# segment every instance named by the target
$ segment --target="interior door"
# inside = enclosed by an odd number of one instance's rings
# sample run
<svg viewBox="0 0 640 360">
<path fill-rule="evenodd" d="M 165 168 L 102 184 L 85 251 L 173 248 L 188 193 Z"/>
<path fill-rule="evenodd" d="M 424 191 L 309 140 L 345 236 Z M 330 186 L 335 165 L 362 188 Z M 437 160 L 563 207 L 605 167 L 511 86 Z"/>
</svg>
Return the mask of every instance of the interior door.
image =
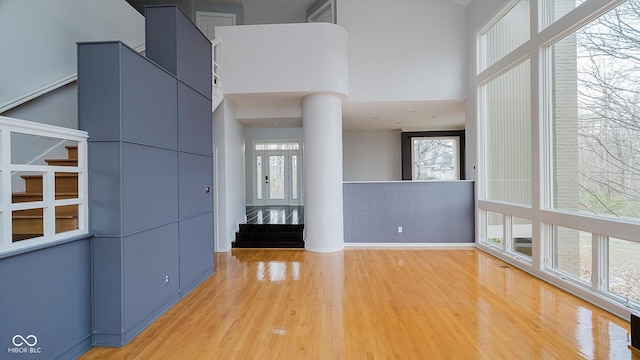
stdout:
<svg viewBox="0 0 640 360">
<path fill-rule="evenodd" d="M 196 25 L 210 41 L 215 38 L 215 27 L 220 26 L 232 26 L 236 25 L 236 15 L 227 13 L 202 12 L 198 11 L 196 14 Z"/>
</svg>

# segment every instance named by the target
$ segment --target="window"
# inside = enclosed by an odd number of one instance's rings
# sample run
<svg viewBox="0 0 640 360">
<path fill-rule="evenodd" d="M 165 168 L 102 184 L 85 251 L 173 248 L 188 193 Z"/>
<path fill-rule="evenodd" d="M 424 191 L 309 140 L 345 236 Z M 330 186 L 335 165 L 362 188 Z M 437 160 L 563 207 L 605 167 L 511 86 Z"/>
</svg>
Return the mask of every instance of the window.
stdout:
<svg viewBox="0 0 640 360">
<path fill-rule="evenodd" d="M 531 205 L 531 103 L 530 86 L 530 66 L 527 60 L 497 77 L 484 86 L 485 104 L 485 141 L 484 173 L 486 178 L 485 199 Z"/>
<path fill-rule="evenodd" d="M 586 0 L 549 0 L 535 2 L 513 1 L 495 16 L 477 36 L 477 58 L 481 71 L 475 77 L 477 100 L 478 206 L 479 248 L 500 253 L 505 259 L 533 272 L 554 274 L 546 280 L 569 290 L 612 312 L 637 311 L 640 307 L 640 269 L 636 260 L 640 254 L 640 0 L 614 1 Z M 539 33 L 529 37 L 529 25 L 532 20 L 538 21 Z"/>
<path fill-rule="evenodd" d="M 608 285 L 608 290 L 612 293 L 625 298 L 625 303 L 632 301 L 640 303 L 640 262 L 637 261 L 640 257 L 640 243 L 609 237 L 608 240 L 608 258 L 609 266 L 607 275 Z"/>
<path fill-rule="evenodd" d="M 532 255 L 532 224 L 531 220 L 513 216 L 511 219 L 511 224 L 512 228 L 511 232 L 512 240 L 512 251 L 518 255 L 522 255 L 530 259 Z"/>
<path fill-rule="evenodd" d="M 412 180 L 458 180 L 458 156 L 457 152 L 458 146 L 458 138 L 452 137 L 445 137 L 441 138 L 437 137 L 414 137 L 412 140 Z"/>
<path fill-rule="evenodd" d="M 505 13 L 486 30 L 482 33 L 480 37 L 482 45 L 480 49 L 481 54 L 479 58 L 481 63 L 480 70 L 485 70 L 512 51 L 522 45 L 530 38 L 529 27 L 529 9 L 530 5 L 528 0 L 521 0 L 512 4 L 512 8 L 507 8 Z"/>
<path fill-rule="evenodd" d="M 300 142 L 278 142 L 276 143 L 256 143 L 255 146 L 255 150 L 261 151 L 268 150 L 299 150 L 300 146 Z"/>
<path fill-rule="evenodd" d="M 553 268 L 558 270 L 576 279 L 581 280 L 587 284 L 591 284 L 592 280 L 592 234 L 587 232 L 561 226 L 553 226 Z"/>
<path fill-rule="evenodd" d="M 485 225 L 485 233 L 484 240 L 489 244 L 504 249 L 504 215 L 502 214 L 489 211 L 485 211 L 485 218 L 486 222 Z"/>
<path fill-rule="evenodd" d="M 542 30 L 556 21 L 568 13 L 572 10 L 586 1 L 587 0 L 546 0 L 539 2 L 540 8 L 540 22 L 539 26 L 540 30 Z"/>
<path fill-rule="evenodd" d="M 554 160 L 553 177 L 553 208 L 616 218 L 640 219 L 640 84 L 640 1 L 626 3 L 588 24 L 550 47 L 550 65 L 552 72 L 553 156 Z"/>
<path fill-rule="evenodd" d="M 403 132 L 401 135 L 402 149 L 402 172 L 403 180 L 459 180 L 464 179 L 464 130 L 460 131 Z"/>
</svg>

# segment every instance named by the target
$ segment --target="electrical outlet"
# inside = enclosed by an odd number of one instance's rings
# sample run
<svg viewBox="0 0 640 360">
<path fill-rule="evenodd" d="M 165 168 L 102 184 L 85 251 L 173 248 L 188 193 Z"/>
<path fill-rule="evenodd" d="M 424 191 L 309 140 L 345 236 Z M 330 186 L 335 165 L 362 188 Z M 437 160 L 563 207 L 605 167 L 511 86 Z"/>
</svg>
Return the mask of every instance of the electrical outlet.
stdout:
<svg viewBox="0 0 640 360">
<path fill-rule="evenodd" d="M 397 228 L 397 232 L 400 233 L 404 232 L 403 231 L 403 227 L 402 226 L 398 226 Z"/>
<path fill-rule="evenodd" d="M 169 276 L 170 275 L 166 274 L 164 280 L 164 282 L 165 286 L 169 284 L 170 278 L 169 280 Z"/>
</svg>

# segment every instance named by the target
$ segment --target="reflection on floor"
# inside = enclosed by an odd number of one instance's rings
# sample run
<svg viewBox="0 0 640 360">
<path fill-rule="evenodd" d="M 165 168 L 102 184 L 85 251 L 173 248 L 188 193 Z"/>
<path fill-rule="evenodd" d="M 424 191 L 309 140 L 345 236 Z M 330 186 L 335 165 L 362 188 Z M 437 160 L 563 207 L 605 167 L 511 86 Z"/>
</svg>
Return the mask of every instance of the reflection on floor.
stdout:
<svg viewBox="0 0 640 360">
<path fill-rule="evenodd" d="M 247 224 L 304 224 L 304 206 L 246 206 Z"/>
<path fill-rule="evenodd" d="M 563 359 L 638 359 L 629 351 L 629 323 L 489 255 L 478 250 L 347 250 L 331 253 L 318 253 L 295 250 L 234 249 L 229 253 L 215 253 L 216 272 L 123 348 L 93 348 L 82 359 L 123 359 L 136 360 L 159 359 L 340 359 L 344 360 L 381 359 Z"/>
<path fill-rule="evenodd" d="M 239 230 L 236 234 L 236 239 L 232 246 L 236 248 L 304 248 L 303 234 L 304 224 L 304 208 L 301 206 L 249 206 L 247 209 L 247 223 L 239 225 Z"/>
</svg>

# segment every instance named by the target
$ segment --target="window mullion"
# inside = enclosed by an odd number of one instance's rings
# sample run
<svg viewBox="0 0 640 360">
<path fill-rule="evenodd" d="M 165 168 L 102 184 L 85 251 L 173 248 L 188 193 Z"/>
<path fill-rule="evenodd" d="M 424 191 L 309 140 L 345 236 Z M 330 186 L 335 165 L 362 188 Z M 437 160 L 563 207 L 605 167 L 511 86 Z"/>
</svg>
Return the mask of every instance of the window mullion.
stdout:
<svg viewBox="0 0 640 360">
<path fill-rule="evenodd" d="M 609 258 L 608 253 L 608 237 L 594 233 L 592 236 L 592 285 L 594 290 L 606 292 L 609 288 L 609 267 L 608 262 Z"/>
</svg>

